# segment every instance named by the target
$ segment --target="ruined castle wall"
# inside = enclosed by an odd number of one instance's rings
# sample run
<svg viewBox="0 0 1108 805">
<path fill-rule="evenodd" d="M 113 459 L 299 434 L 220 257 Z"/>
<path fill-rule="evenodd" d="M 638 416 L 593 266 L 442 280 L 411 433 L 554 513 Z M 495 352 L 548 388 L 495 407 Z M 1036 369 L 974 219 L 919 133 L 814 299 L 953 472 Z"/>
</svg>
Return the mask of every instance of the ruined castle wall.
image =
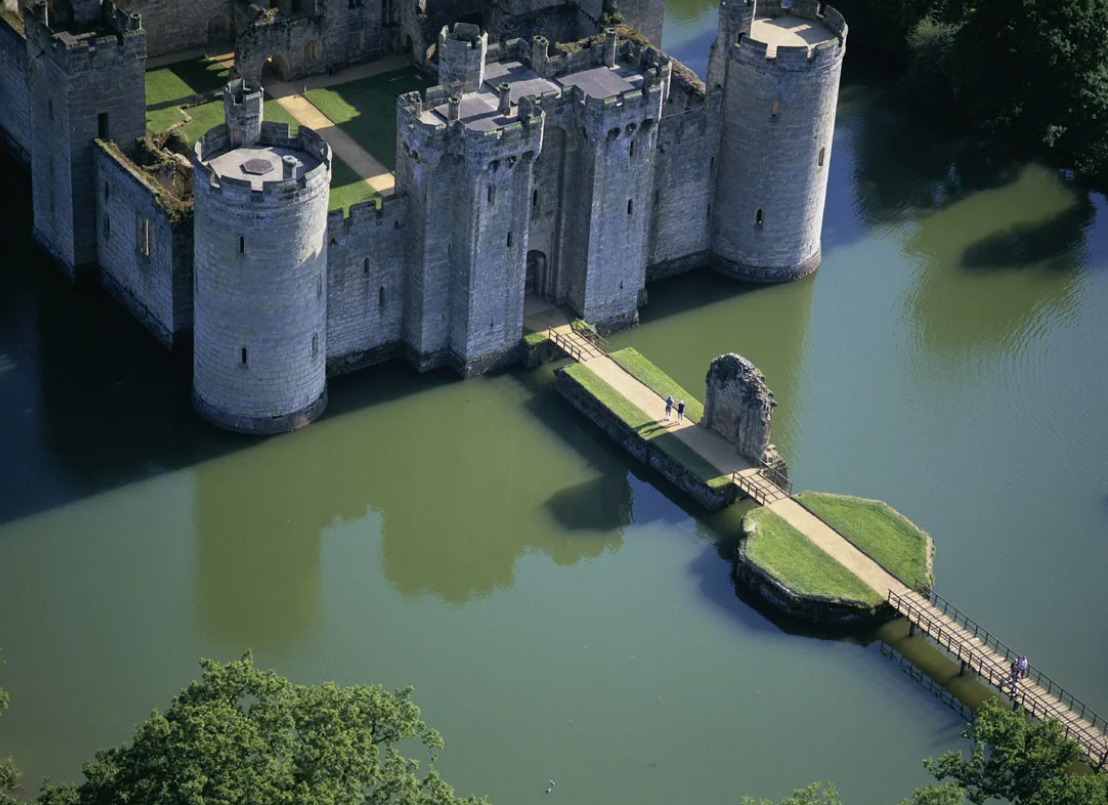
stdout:
<svg viewBox="0 0 1108 805">
<path fill-rule="evenodd" d="M 0 17 L 0 144 L 6 144 L 13 153 L 23 161 L 29 163 L 31 151 L 31 130 L 27 75 L 28 61 L 27 45 L 24 37 L 5 20 Z"/>
<path fill-rule="evenodd" d="M 328 375 L 353 371 L 396 355 L 402 339 L 406 269 L 407 221 L 407 197 L 394 195 L 384 198 L 379 210 L 374 201 L 353 206 L 345 218 L 341 210 L 330 212 L 328 223 L 327 339 Z"/>
<path fill-rule="evenodd" d="M 110 146 L 98 142 L 96 157 L 98 181 L 98 233 L 97 248 L 103 285 L 165 345 L 173 348 L 182 337 L 187 338 L 192 326 L 192 218 L 188 213 L 172 213 L 158 200 L 163 192 L 158 184 Z"/>
<path fill-rule="evenodd" d="M 235 63 L 241 78 L 260 81 L 266 61 L 272 57 L 281 61 L 286 69 L 283 79 L 293 80 L 317 74 L 325 70 L 327 66 L 323 45 L 327 32 L 323 16 L 314 18 L 304 17 L 279 17 L 272 22 L 247 25 L 235 39 Z M 328 47 L 326 58 L 331 58 L 332 54 Z"/>
<path fill-rule="evenodd" d="M 217 44 L 226 44 L 229 49 L 233 34 L 234 0 L 119 0 L 118 5 L 127 11 L 141 14 L 143 28 L 146 32 L 148 56 L 152 58 L 180 51 Z"/>
<path fill-rule="evenodd" d="M 676 274 L 708 262 L 710 243 L 712 205 L 715 188 L 716 153 L 719 141 L 719 93 L 705 105 L 662 118 L 659 128 L 652 201 L 648 278 L 652 280 Z"/>
</svg>

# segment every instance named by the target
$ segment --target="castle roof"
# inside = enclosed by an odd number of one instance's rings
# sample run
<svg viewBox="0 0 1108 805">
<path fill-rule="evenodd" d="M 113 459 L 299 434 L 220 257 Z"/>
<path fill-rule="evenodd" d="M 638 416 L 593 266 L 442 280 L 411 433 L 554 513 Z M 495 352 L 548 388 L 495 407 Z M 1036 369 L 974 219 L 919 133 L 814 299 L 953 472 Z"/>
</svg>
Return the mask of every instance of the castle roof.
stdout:
<svg viewBox="0 0 1108 805">
<path fill-rule="evenodd" d="M 264 182 L 280 181 L 283 177 L 283 157 L 292 156 L 296 161 L 293 178 L 300 178 L 320 164 L 320 160 L 308 152 L 291 148 L 260 145 L 249 147 L 237 147 L 223 153 L 207 162 L 216 175 L 222 178 L 232 178 L 250 182 L 252 190 L 262 190 Z"/>
<path fill-rule="evenodd" d="M 767 44 L 767 56 L 772 57 L 776 54 L 776 50 L 778 46 L 795 47 L 806 46 L 810 48 L 823 42 L 839 38 L 837 34 L 820 19 L 785 14 L 778 16 L 760 16 L 756 18 L 749 35 L 752 40 Z"/>
<path fill-rule="evenodd" d="M 460 120 L 466 128 L 477 131 L 494 130 L 514 122 L 518 116 L 518 102 L 522 97 L 539 96 L 551 92 L 559 93 L 576 86 L 588 97 L 603 99 L 618 96 L 622 93 L 641 88 L 645 79 L 643 72 L 628 65 L 617 64 L 614 68 L 598 66 L 550 79 L 543 78 L 529 67 L 517 60 L 489 62 L 485 68 L 484 82 L 477 92 L 465 93 L 461 98 Z M 448 103 L 424 111 L 421 115 L 422 122 L 434 124 L 448 121 Z M 500 114 L 498 86 L 503 83 L 510 84 L 511 111 L 506 115 Z"/>
</svg>

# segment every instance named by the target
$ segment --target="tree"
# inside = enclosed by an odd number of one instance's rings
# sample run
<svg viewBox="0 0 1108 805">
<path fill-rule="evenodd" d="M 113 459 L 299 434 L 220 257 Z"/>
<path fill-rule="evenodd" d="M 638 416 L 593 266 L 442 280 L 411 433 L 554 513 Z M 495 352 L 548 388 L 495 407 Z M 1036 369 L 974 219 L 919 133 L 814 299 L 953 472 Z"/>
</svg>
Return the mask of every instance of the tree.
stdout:
<svg viewBox="0 0 1108 805">
<path fill-rule="evenodd" d="M 459 799 L 432 767 L 425 775 L 418 774 L 419 761 L 401 755 L 395 745 L 420 743 L 432 753 L 443 746 L 441 736 L 421 719 L 419 708 L 410 701 L 411 688 L 388 692 L 379 686 L 295 685 L 272 671 L 258 670 L 249 652 L 240 660 L 226 665 L 202 659 L 203 676 L 178 694 L 164 715 L 154 711 L 129 744 L 101 751 L 83 767 L 86 782 L 79 786 L 48 787 L 38 801 L 44 805 L 245 805 L 258 802 L 267 805 L 448 805 L 484 803 L 476 798 Z"/>
<path fill-rule="evenodd" d="M 781 801 L 778 805 L 843 805 L 834 784 L 825 786 L 822 782 L 815 782 L 805 788 L 794 791 L 793 795 Z M 740 805 L 774 805 L 771 801 L 766 799 L 756 800 L 750 797 L 744 797 Z"/>
<path fill-rule="evenodd" d="M 1069 766 L 1082 759 L 1081 749 L 1076 742 L 1066 737 L 1058 721 L 1034 722 L 1023 713 L 1010 710 L 994 699 L 985 704 L 961 734 L 975 743 L 968 758 L 959 751 L 950 751 L 938 758 L 924 761 L 926 768 L 940 780 L 950 778 L 965 789 L 970 802 L 981 805 L 991 798 L 1002 798 L 1019 805 L 1108 805 L 1108 779 L 1102 775 L 1084 776 L 1068 774 Z"/>
<path fill-rule="evenodd" d="M 900 805 L 964 805 L 964 790 L 959 786 L 952 784 L 943 784 L 919 789 Z"/>
</svg>

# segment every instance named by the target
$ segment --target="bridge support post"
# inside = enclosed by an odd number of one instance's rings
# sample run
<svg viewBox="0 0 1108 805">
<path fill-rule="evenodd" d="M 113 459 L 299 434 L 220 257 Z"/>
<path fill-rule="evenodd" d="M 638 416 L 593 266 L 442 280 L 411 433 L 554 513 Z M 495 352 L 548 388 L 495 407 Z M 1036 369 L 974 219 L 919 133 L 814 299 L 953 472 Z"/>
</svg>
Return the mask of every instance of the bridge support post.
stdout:
<svg viewBox="0 0 1108 805">
<path fill-rule="evenodd" d="M 963 676 L 967 673 L 968 665 L 965 660 L 961 660 L 960 667 L 959 676 Z"/>
<path fill-rule="evenodd" d="M 909 622 L 909 628 L 908 637 L 914 637 L 916 633 L 916 624 L 913 622 Z"/>
</svg>

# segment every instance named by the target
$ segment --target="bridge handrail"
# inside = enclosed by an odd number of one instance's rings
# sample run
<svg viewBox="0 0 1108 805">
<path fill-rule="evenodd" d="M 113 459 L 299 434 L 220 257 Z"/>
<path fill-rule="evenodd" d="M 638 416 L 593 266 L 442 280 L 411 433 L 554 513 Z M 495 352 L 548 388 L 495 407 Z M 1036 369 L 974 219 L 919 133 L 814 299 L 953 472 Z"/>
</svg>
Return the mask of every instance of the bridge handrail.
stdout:
<svg viewBox="0 0 1108 805">
<path fill-rule="evenodd" d="M 993 648 L 1010 662 L 1020 656 L 1013 650 L 951 604 L 931 588 L 927 587 L 917 591 L 927 596 L 930 601 L 946 615 L 968 630 L 973 630 L 976 637 L 988 646 Z M 1035 667 L 1029 665 L 1027 675 L 1052 695 L 1057 698 L 1103 733 L 1108 736 L 1108 720 L 1099 715 L 1078 699 Z"/>
<path fill-rule="evenodd" d="M 985 678 L 989 684 L 1001 689 L 1011 688 L 1009 669 L 1000 664 L 992 657 L 982 654 L 977 647 L 932 618 L 916 604 L 889 589 L 887 599 L 892 606 L 911 620 L 915 621 L 924 631 L 941 645 L 945 642 L 947 647 L 963 658 L 969 668 Z M 1090 758 L 1102 766 L 1108 761 L 1108 736 L 1096 721 L 1088 718 L 1091 711 L 1079 711 L 1060 698 L 1048 699 L 1030 687 L 1024 686 L 1010 693 L 1011 697 L 1036 717 L 1055 716 L 1063 726 L 1068 738 L 1074 732 L 1085 739 L 1085 749 Z M 1087 720 L 1094 732 L 1082 724 L 1065 719 L 1066 714 Z M 1046 696 L 1053 696 L 1053 692 L 1043 689 Z M 1096 752 L 1091 751 L 1091 747 L 1096 747 Z M 1094 718 L 1100 718 L 1093 713 Z"/>
<path fill-rule="evenodd" d="M 581 360 L 582 350 L 570 339 L 550 328 L 549 332 L 551 340 L 560 348 L 580 363 L 584 361 Z"/>
</svg>

